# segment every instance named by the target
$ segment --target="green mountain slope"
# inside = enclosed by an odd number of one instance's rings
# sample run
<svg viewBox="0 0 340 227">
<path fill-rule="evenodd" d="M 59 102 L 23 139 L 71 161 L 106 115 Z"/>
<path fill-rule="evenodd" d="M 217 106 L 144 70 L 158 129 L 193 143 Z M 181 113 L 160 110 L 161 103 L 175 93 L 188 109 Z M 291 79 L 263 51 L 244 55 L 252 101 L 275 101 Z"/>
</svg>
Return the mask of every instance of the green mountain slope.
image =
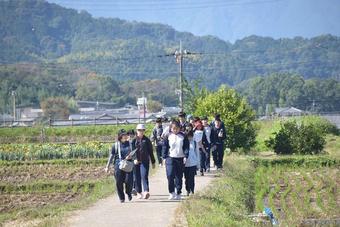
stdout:
<svg viewBox="0 0 340 227">
<path fill-rule="evenodd" d="M 252 36 L 239 40 L 232 44 L 211 36 L 199 37 L 183 32 L 178 32 L 166 25 L 131 22 L 118 19 L 96 19 L 86 12 L 79 12 L 72 9 L 68 9 L 40 0 L 15 0 L 13 1 L 0 1 L 0 60 L 1 64 L 15 63 L 24 61 L 40 64 L 42 68 L 59 67 L 54 63 L 71 65 L 73 67 L 85 67 L 102 75 L 110 76 L 119 81 L 130 80 L 161 79 L 178 76 L 178 65 L 172 55 L 177 48 L 181 39 L 184 48 L 191 52 L 202 53 L 197 55 L 187 55 L 184 61 L 184 75 L 190 80 L 200 79 L 208 88 L 215 88 L 224 82 L 233 86 L 247 79 L 260 75 L 282 72 L 296 73 L 306 78 L 332 78 L 339 79 L 340 71 L 340 37 L 326 35 L 308 39 L 300 38 L 275 40 L 267 37 Z"/>
</svg>

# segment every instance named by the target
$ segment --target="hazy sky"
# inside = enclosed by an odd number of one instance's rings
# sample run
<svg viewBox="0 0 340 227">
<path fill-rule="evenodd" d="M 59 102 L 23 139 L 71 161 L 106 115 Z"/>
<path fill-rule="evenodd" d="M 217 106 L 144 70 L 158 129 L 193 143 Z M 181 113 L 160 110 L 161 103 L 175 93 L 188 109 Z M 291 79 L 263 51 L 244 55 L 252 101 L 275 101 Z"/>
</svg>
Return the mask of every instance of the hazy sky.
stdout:
<svg viewBox="0 0 340 227">
<path fill-rule="evenodd" d="M 47 0 L 63 6 L 80 10 L 86 10 L 95 17 L 117 17 L 123 19 L 167 24 L 180 31 L 187 31 L 197 35 L 213 35 L 232 42 L 243 37 L 251 35 L 269 36 L 276 38 L 290 37 L 300 36 L 309 38 L 315 36 L 323 34 L 331 34 L 340 36 L 340 0 L 181 0 L 160 0 L 158 1 L 150 0 Z"/>
</svg>

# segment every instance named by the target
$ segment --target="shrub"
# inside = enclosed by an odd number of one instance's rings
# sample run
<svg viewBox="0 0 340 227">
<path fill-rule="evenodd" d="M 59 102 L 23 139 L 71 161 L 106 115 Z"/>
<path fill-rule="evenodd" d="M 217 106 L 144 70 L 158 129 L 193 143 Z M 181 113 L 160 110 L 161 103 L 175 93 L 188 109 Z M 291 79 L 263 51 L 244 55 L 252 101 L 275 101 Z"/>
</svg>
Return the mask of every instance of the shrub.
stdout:
<svg viewBox="0 0 340 227">
<path fill-rule="evenodd" d="M 320 153 L 323 149 L 325 142 L 324 134 L 321 129 L 317 126 L 313 124 L 306 124 L 302 122 L 301 125 L 297 124 L 296 121 L 288 121 L 290 122 L 281 123 L 281 128 L 278 132 L 274 133 L 274 137 L 272 137 L 266 141 L 265 140 L 266 146 L 274 150 L 278 154 L 316 154 Z"/>
</svg>

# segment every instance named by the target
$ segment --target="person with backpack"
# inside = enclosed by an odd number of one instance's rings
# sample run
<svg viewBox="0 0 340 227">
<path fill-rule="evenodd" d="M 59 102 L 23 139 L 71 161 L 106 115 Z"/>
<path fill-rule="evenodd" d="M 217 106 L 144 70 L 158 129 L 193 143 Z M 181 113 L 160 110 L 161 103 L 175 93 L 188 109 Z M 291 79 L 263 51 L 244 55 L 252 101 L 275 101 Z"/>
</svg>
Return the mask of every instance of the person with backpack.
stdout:
<svg viewBox="0 0 340 227">
<path fill-rule="evenodd" d="M 135 185 L 137 193 L 137 199 L 143 199 L 141 198 L 147 199 L 150 197 L 149 188 L 149 179 L 148 179 L 150 164 L 150 159 L 152 164 L 152 168 L 155 168 L 155 160 L 153 152 L 153 147 L 151 142 L 149 138 L 144 135 L 146 129 L 144 124 L 138 124 L 136 128 L 137 130 L 137 134 L 135 138 L 132 142 L 133 149 L 136 149 L 136 158 L 134 162 L 135 164 L 134 172 L 136 180 L 136 185 Z M 143 195 L 142 193 L 143 190 Z"/>
<path fill-rule="evenodd" d="M 109 172 L 109 167 L 112 161 L 113 162 L 114 170 L 114 174 L 117 191 L 118 196 L 121 203 L 125 203 L 124 184 L 125 186 L 125 192 L 128 196 L 128 200 L 131 201 L 132 197 L 131 192 L 133 184 L 133 174 L 132 169 L 127 171 L 121 168 L 121 164 L 124 160 L 132 163 L 135 156 L 134 155 L 128 139 L 129 139 L 127 132 L 123 129 L 119 129 L 118 136 L 117 140 L 112 147 L 111 152 L 105 170 L 107 172 Z"/>
<path fill-rule="evenodd" d="M 182 182 L 185 162 L 188 157 L 189 153 L 189 142 L 187 137 L 184 132 L 181 131 L 181 127 L 180 122 L 176 121 L 172 121 L 170 126 L 171 130 L 168 136 L 164 140 L 163 148 L 162 151 L 163 161 L 166 168 L 166 173 L 168 181 L 169 200 L 180 200 L 182 191 Z M 176 193 L 174 192 L 176 187 Z"/>
<path fill-rule="evenodd" d="M 161 118 L 157 118 L 156 120 L 156 124 L 154 128 L 153 129 L 152 133 L 150 137 L 151 142 L 153 142 L 155 147 L 158 161 L 160 168 L 162 165 L 162 151 L 163 141 L 162 136 L 164 129 L 163 131 L 162 120 Z"/>
<path fill-rule="evenodd" d="M 193 140 L 194 134 L 192 130 L 187 132 L 187 135 L 189 143 L 189 152 L 188 157 L 185 163 L 184 175 L 185 179 L 185 187 L 187 192 L 187 196 L 191 195 L 189 194 L 194 194 L 195 188 L 195 177 L 197 169 L 197 167 L 199 164 L 199 157 L 197 143 Z"/>
<path fill-rule="evenodd" d="M 224 152 L 223 148 L 224 146 L 224 141 L 226 138 L 226 133 L 225 129 L 222 125 L 220 117 L 216 116 L 215 119 L 212 129 L 211 134 L 212 132 L 212 146 L 213 150 L 214 162 L 217 168 L 217 169 L 221 169 L 223 164 L 223 160 Z"/>
</svg>

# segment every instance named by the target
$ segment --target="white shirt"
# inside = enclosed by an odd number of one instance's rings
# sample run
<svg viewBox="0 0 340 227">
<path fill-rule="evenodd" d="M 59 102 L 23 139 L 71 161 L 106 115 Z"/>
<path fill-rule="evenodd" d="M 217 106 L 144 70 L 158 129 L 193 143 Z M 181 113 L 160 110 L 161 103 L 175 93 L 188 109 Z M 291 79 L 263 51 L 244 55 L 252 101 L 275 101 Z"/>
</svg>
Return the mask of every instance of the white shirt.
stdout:
<svg viewBox="0 0 340 227">
<path fill-rule="evenodd" d="M 196 142 L 200 142 L 203 138 L 203 131 L 199 130 L 196 130 L 194 133 L 193 141 L 194 140 Z"/>
<path fill-rule="evenodd" d="M 183 150 L 184 136 L 181 134 L 177 134 L 171 133 L 168 138 L 169 144 L 169 156 L 175 158 L 180 158 L 185 157 Z"/>
<path fill-rule="evenodd" d="M 185 167 L 189 167 L 196 166 L 199 164 L 199 157 L 198 150 L 195 145 L 195 141 L 194 140 L 190 140 L 189 143 L 190 144 L 189 149 L 189 155 L 186 161 L 185 166 Z"/>
</svg>

